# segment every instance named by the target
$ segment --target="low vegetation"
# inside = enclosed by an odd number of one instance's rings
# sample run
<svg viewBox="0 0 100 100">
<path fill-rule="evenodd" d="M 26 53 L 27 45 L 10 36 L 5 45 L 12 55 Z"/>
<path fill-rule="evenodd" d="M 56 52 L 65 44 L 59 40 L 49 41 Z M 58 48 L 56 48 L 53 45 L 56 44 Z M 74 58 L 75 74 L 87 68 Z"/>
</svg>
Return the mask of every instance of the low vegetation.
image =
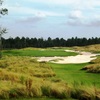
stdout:
<svg viewBox="0 0 100 100">
<path fill-rule="evenodd" d="M 100 44 L 94 44 L 96 45 L 91 45 L 79 47 L 76 46 L 72 48 L 76 49 L 74 50 L 78 50 L 81 51 L 79 50 L 83 51 L 87 51 L 96 53 L 100 53 Z"/>
<path fill-rule="evenodd" d="M 82 69 L 82 70 L 86 70 L 87 72 L 96 73 L 100 73 L 100 64 L 93 64 L 86 66 L 83 68 Z"/>
<path fill-rule="evenodd" d="M 87 72 L 94 73 L 100 73 L 100 56 L 97 56 L 97 58 L 91 61 L 90 64 L 82 68 L 82 70 L 86 70 Z M 74 47 L 75 50 L 80 50 L 78 51 L 82 50 L 80 51 L 86 51 L 96 53 L 100 53 L 100 44 L 95 44 L 97 45 L 92 45 L 80 47 Z"/>
<path fill-rule="evenodd" d="M 93 99 L 91 98 L 96 98 L 99 100 L 100 98 L 100 90 L 94 86 L 87 87 L 87 89 L 84 88 L 84 84 L 75 82 L 71 85 L 72 84 L 67 84 L 67 82 L 66 81 L 62 81 L 62 79 L 58 79 L 54 71 L 54 68 L 51 67 L 51 65 L 49 65 L 43 62 L 41 63 L 38 62 L 34 59 L 30 57 L 12 56 L 4 56 L 0 61 L 0 99 L 4 99 L 19 98 L 27 98 L 32 97 L 30 98 L 42 97 L 57 98 L 61 99 L 68 98 L 73 98 L 77 99 L 84 100 L 84 98 L 89 98 L 91 100 Z"/>
<path fill-rule="evenodd" d="M 79 100 L 100 100 L 100 76 L 97 74 L 92 73 L 88 73 L 85 71 L 79 70 L 81 69 L 91 65 L 93 66 L 98 65 L 100 64 L 100 57 L 98 56 L 99 57 L 95 60 L 93 60 L 89 63 L 91 64 L 57 64 L 42 62 L 37 62 L 35 58 L 33 57 L 29 57 L 32 55 L 37 56 L 60 56 L 72 55 L 76 55 L 76 53 L 70 54 L 69 52 L 67 53 L 63 50 L 65 50 L 65 48 L 61 49 L 62 48 L 52 48 L 46 49 L 34 48 L 24 48 L 26 49 L 14 50 L 7 50 L 3 51 L 4 56 L 2 57 L 4 58 L 0 59 L 0 99 L 6 99 L 34 98 L 45 98 L 42 100 L 46 100 L 46 97 L 48 100 L 51 98 L 56 98 L 53 100 L 59 99 L 63 99 L 74 100 L 72 99 Z M 97 71 L 94 72 L 99 71 L 95 66 L 96 70 Z M 90 72 L 88 67 L 87 71 Z M 64 55 L 60 55 L 60 53 L 62 54 Z M 34 52 L 36 52 L 33 54 L 32 54 Z M 34 54 L 36 53 L 37 54 L 35 55 Z"/>
<path fill-rule="evenodd" d="M 7 57 L 3 57 L 0 61 L 0 98 L 3 99 L 11 98 L 30 97 L 39 97 L 46 96 L 51 97 L 64 98 L 69 96 L 67 95 L 69 95 L 67 91 L 70 91 L 70 87 L 66 84 L 63 82 L 59 82 L 57 83 L 49 80 L 50 77 L 54 77 L 56 75 L 50 66 L 45 63 L 39 63 L 34 59 L 27 57 L 21 57 L 17 56 L 15 57 L 9 56 L 5 56 Z M 63 97 L 63 93 L 65 93 L 66 96 Z M 67 92 L 64 92 L 65 91 Z"/>
<path fill-rule="evenodd" d="M 100 73 L 100 57 L 97 57 L 97 59 L 92 60 L 89 65 L 86 66 L 82 68 L 82 70 L 86 70 L 87 72 L 96 73 Z"/>
</svg>

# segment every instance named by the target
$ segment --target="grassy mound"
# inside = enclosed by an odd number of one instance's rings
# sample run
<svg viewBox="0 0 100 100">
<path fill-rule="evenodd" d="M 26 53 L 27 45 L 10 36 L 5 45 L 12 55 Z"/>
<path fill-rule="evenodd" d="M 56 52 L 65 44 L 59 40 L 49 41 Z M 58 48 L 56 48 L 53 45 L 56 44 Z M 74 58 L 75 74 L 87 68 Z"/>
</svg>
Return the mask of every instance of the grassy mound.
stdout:
<svg viewBox="0 0 100 100">
<path fill-rule="evenodd" d="M 40 63 L 36 61 L 36 60 L 29 57 L 20 57 L 18 56 L 14 57 L 8 56 L 10 57 L 5 57 L 0 60 L 0 99 L 14 98 L 18 98 L 22 97 L 26 98 L 27 97 L 40 97 L 44 96 L 60 98 L 68 98 L 69 96 L 70 87 L 62 81 L 56 82 L 49 80 L 50 77 L 54 77 L 55 75 L 55 74 L 51 67 L 45 63 Z"/>
<path fill-rule="evenodd" d="M 100 57 L 97 57 L 97 59 L 92 60 L 89 65 L 88 65 L 83 68 L 82 69 L 82 70 L 86 70 L 87 72 L 96 73 L 100 73 Z"/>
<path fill-rule="evenodd" d="M 55 76 L 55 74 L 52 70 L 51 67 L 44 63 L 40 63 L 36 62 L 37 61 L 33 58 L 26 57 L 22 57 L 16 56 L 18 57 L 6 57 L 0 60 L 0 68 L 1 68 L 9 72 L 20 73 L 25 74 L 28 73 L 26 74 L 30 76 L 43 77 L 50 77 Z"/>
<path fill-rule="evenodd" d="M 83 68 L 81 69 L 83 70 L 87 70 L 87 72 L 96 73 L 100 73 L 100 64 L 93 64 L 86 66 Z"/>
<path fill-rule="evenodd" d="M 97 45 L 92 45 L 80 47 L 72 47 L 76 50 L 78 50 L 81 51 L 79 50 L 92 52 L 99 53 L 100 53 L 100 44 L 95 44 Z"/>
</svg>

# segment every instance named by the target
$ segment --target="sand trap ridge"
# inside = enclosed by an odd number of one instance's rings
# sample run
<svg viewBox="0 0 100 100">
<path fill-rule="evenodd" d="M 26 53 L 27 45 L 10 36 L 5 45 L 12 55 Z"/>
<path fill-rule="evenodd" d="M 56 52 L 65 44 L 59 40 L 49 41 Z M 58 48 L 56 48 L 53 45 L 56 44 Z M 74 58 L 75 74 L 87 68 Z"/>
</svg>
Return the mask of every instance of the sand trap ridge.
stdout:
<svg viewBox="0 0 100 100">
<path fill-rule="evenodd" d="M 72 63 L 85 63 L 89 62 L 94 59 L 96 59 L 97 54 L 93 54 L 89 52 L 82 52 L 70 50 L 64 50 L 67 52 L 77 52 L 80 54 L 75 56 L 61 57 L 39 57 L 38 60 L 40 62 L 44 61 L 49 62 L 49 61 L 53 63 L 65 64 Z"/>
</svg>

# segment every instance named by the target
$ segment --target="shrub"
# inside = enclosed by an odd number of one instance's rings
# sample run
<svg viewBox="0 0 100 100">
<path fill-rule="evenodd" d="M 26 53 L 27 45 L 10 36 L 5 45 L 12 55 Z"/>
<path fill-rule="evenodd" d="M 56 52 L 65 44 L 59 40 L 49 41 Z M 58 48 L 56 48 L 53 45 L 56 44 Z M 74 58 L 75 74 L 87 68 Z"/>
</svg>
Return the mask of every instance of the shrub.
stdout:
<svg viewBox="0 0 100 100">
<path fill-rule="evenodd" d="M 96 73 L 100 73 L 100 64 L 92 64 L 88 65 L 83 68 L 82 69 L 82 70 L 86 70 L 87 72 Z"/>
</svg>

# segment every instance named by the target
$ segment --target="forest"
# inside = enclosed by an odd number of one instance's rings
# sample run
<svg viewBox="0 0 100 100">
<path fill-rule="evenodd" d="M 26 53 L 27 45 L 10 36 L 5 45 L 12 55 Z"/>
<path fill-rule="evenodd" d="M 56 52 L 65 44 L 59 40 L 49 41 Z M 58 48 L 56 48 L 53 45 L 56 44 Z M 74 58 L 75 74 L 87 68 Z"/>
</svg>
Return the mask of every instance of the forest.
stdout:
<svg viewBox="0 0 100 100">
<path fill-rule="evenodd" d="M 3 49 L 17 49 L 29 47 L 45 48 L 48 47 L 65 47 L 80 46 L 85 46 L 95 44 L 100 44 L 100 37 L 96 37 L 94 38 L 95 37 L 90 38 L 86 39 L 88 38 L 82 38 L 74 37 L 66 39 L 61 38 L 57 38 L 53 39 L 49 37 L 47 38 L 49 39 L 37 38 L 36 38 L 20 37 L 22 38 L 18 37 L 13 38 L 11 37 L 7 39 L 3 38 L 2 37 L 2 41 Z"/>
</svg>

